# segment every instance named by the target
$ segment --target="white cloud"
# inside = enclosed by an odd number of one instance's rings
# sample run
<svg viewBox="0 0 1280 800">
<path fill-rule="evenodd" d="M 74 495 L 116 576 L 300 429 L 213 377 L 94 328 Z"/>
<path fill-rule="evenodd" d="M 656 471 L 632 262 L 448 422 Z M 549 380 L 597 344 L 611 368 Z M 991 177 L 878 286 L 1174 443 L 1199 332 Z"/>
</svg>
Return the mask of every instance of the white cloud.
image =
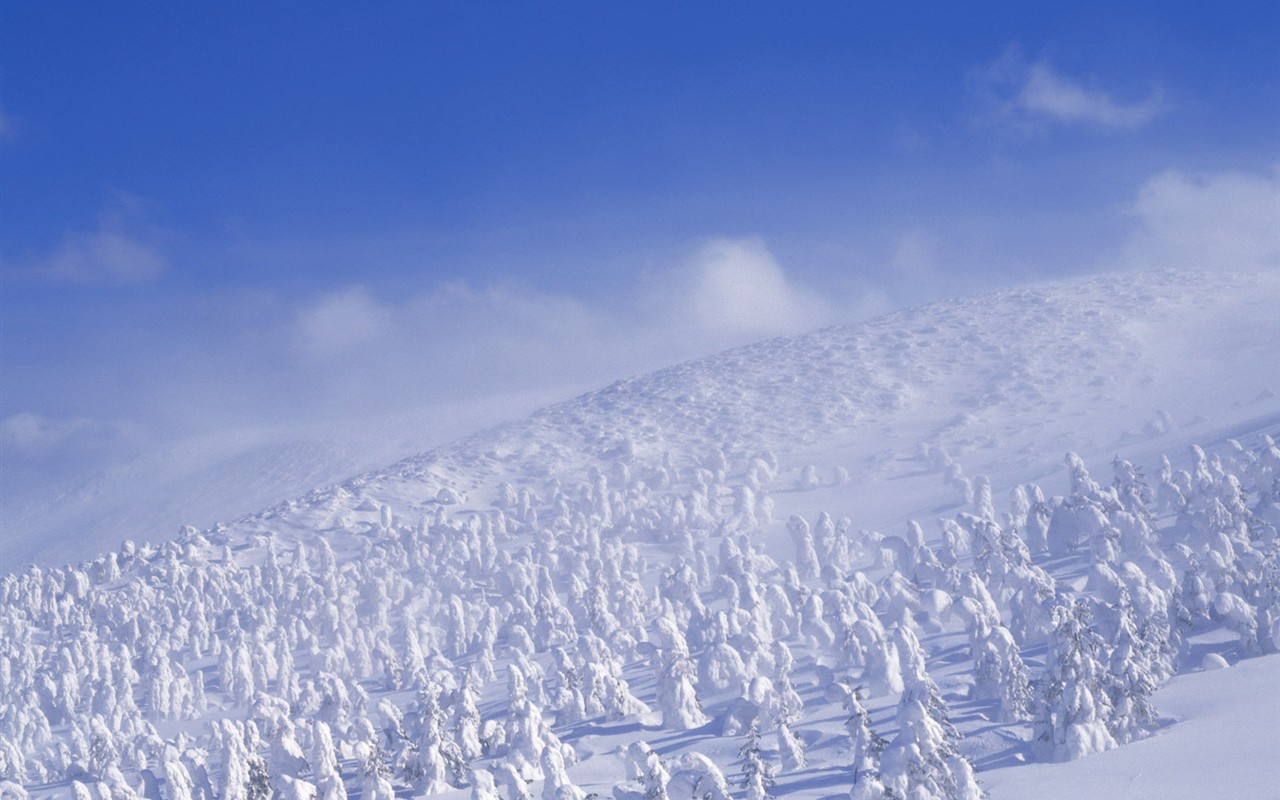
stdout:
<svg viewBox="0 0 1280 800">
<path fill-rule="evenodd" d="M 1067 123 L 1083 122 L 1106 128 L 1131 129 L 1143 126 L 1165 110 L 1162 90 L 1156 87 L 1146 99 L 1128 104 L 1118 102 L 1101 90 L 1086 87 L 1054 71 L 1047 63 L 1041 62 L 1031 66 L 1028 76 L 1017 98 L 1017 103 L 1028 113 L 1043 115 Z"/>
<path fill-rule="evenodd" d="M 1045 59 L 1028 64 L 1017 47 L 1007 48 L 999 60 L 970 74 L 969 89 L 982 108 L 977 119 L 987 126 L 1021 134 L 1034 133 L 1051 124 L 1088 126 L 1097 129 L 1119 131 L 1141 128 L 1169 109 L 1160 86 L 1153 86 L 1143 98 L 1127 101 L 1116 99 L 1112 94 L 1088 82 L 1060 73 Z"/>
<path fill-rule="evenodd" d="M 317 387 L 312 399 L 339 407 L 376 405 L 395 397 L 412 403 L 415 398 L 449 398 L 492 391 L 541 389 L 557 385 L 583 386 L 777 334 L 803 332 L 834 321 L 832 304 L 791 282 L 761 239 L 714 238 L 701 243 L 686 261 L 658 272 L 634 291 L 592 302 L 509 283 L 475 287 L 462 282 L 449 283 L 415 295 L 380 299 L 359 285 L 340 289 L 286 312 L 290 344 L 276 380 L 296 387 L 291 373 Z"/>
<path fill-rule="evenodd" d="M 168 267 L 168 260 L 161 248 L 162 233 L 143 220 L 140 201 L 122 193 L 114 198 L 109 209 L 99 219 L 93 229 L 69 234 L 46 254 L 28 259 L 12 270 L 20 276 L 72 285 L 133 285 L 150 283 L 159 278 Z"/>
<path fill-rule="evenodd" d="M 1136 223 L 1121 254 L 1121 265 L 1132 268 L 1257 269 L 1280 267 L 1280 168 L 1269 173 L 1253 174 L 1233 171 L 1191 175 L 1174 169 L 1152 177 L 1141 186 L 1128 212 Z"/>
<path fill-rule="evenodd" d="M 761 238 L 718 238 L 706 240 L 684 267 L 665 273 L 665 291 L 659 292 L 658 300 L 667 304 L 667 313 L 657 312 L 663 325 L 674 325 L 690 333 L 708 336 L 715 341 L 738 341 L 814 329 L 831 321 L 832 309 L 823 298 L 791 283 Z"/>
<path fill-rule="evenodd" d="M 375 345 L 385 336 L 391 325 L 391 312 L 372 299 L 363 288 L 356 286 L 326 295 L 299 311 L 296 321 L 296 341 L 302 352 L 312 358 L 329 358 Z"/>
</svg>

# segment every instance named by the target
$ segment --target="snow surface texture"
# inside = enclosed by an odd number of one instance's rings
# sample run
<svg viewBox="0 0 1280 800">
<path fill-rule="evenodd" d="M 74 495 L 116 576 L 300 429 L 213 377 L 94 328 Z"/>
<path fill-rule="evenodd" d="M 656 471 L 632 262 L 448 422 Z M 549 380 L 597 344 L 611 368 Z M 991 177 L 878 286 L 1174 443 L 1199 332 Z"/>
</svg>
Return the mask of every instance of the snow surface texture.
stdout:
<svg viewBox="0 0 1280 800">
<path fill-rule="evenodd" d="M 860 325 L 777 339 L 627 381 L 257 514 L 158 546 L 128 546 L 81 568 L 41 569 L 4 579 L 0 642 L 0 796 L 227 797 L 429 794 L 462 797 L 704 796 L 869 797 L 977 797 L 973 770 L 994 796 L 1279 796 L 1274 739 L 1275 658 L 1277 601 L 1274 435 L 1280 432 L 1280 280 L 1274 275 L 1160 273 L 1098 277 L 936 304 Z M 1266 758 L 1244 758 L 1246 742 L 1261 742 Z"/>
</svg>

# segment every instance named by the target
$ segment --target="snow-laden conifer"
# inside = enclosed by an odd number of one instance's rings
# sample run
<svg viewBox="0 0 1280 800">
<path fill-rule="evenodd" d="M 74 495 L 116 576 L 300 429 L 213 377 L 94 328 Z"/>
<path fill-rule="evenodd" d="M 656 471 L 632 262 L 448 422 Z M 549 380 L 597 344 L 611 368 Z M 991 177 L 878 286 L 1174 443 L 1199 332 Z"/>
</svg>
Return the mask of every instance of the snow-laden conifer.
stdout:
<svg viewBox="0 0 1280 800">
<path fill-rule="evenodd" d="M 770 793 L 774 785 L 772 768 L 766 763 L 762 755 L 759 740 L 759 732 L 757 724 L 753 722 L 748 729 L 746 741 L 738 753 L 742 763 L 742 776 L 740 787 L 744 789 L 748 800 L 764 800 L 774 796 Z"/>
<path fill-rule="evenodd" d="M 1049 636 L 1045 667 L 1034 720 L 1034 747 L 1037 758 L 1049 761 L 1068 761 L 1113 748 L 1117 743 L 1106 726 L 1113 710 L 1107 690 L 1106 644 L 1090 626 L 1092 615 L 1086 602 L 1078 600 L 1072 606 L 1058 606 L 1053 614 L 1054 627 Z"/>
</svg>

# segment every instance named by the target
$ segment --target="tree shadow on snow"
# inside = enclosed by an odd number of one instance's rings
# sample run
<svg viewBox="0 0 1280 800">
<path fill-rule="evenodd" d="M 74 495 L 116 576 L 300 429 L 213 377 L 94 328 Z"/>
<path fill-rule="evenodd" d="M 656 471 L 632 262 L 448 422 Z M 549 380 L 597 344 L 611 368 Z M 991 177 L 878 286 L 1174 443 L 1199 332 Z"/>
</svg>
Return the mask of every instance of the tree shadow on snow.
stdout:
<svg viewBox="0 0 1280 800">
<path fill-rule="evenodd" d="M 570 741 L 587 736 L 606 736 L 628 734 L 634 734 L 640 731 L 661 730 L 661 725 L 645 726 L 637 720 L 624 720 L 614 723 L 587 721 L 568 726 L 562 734 L 558 734 L 562 740 Z"/>
<path fill-rule="evenodd" d="M 832 795 L 823 795 L 823 800 L 830 798 L 848 798 L 848 792 L 853 783 L 853 772 L 847 764 L 817 769 L 806 769 L 792 776 L 777 780 L 774 787 L 774 796 L 781 797 L 797 792 L 809 793 L 818 790 L 840 788 L 842 792 Z"/>
<path fill-rule="evenodd" d="M 965 738 L 971 740 L 995 741 L 1004 747 L 993 747 L 984 755 L 970 754 L 975 770 L 980 772 L 1032 763 L 1031 742 L 1021 737 L 1018 732 L 1026 730 L 1019 726 L 1013 727 L 1006 723 L 993 723 L 969 734 Z"/>
</svg>

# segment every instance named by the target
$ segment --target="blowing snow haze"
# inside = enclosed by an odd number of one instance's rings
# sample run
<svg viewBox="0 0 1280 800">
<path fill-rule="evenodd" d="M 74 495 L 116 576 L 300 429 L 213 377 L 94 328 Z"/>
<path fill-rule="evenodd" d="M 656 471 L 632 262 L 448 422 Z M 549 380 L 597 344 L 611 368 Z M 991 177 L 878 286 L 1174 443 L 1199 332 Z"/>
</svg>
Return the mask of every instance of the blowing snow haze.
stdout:
<svg viewBox="0 0 1280 800">
<path fill-rule="evenodd" d="M 709 3 L 618 7 L 409 4 L 177 10 L 140 2 L 74 9 L 0 1 L 0 800 L 150 800 L 441 797 L 873 798 L 1273 796 L 1280 776 L 1264 709 L 1276 707 L 1280 346 L 1280 8 L 1257 2 L 1188 10 L 1128 3 L 916 9 Z"/>
</svg>

